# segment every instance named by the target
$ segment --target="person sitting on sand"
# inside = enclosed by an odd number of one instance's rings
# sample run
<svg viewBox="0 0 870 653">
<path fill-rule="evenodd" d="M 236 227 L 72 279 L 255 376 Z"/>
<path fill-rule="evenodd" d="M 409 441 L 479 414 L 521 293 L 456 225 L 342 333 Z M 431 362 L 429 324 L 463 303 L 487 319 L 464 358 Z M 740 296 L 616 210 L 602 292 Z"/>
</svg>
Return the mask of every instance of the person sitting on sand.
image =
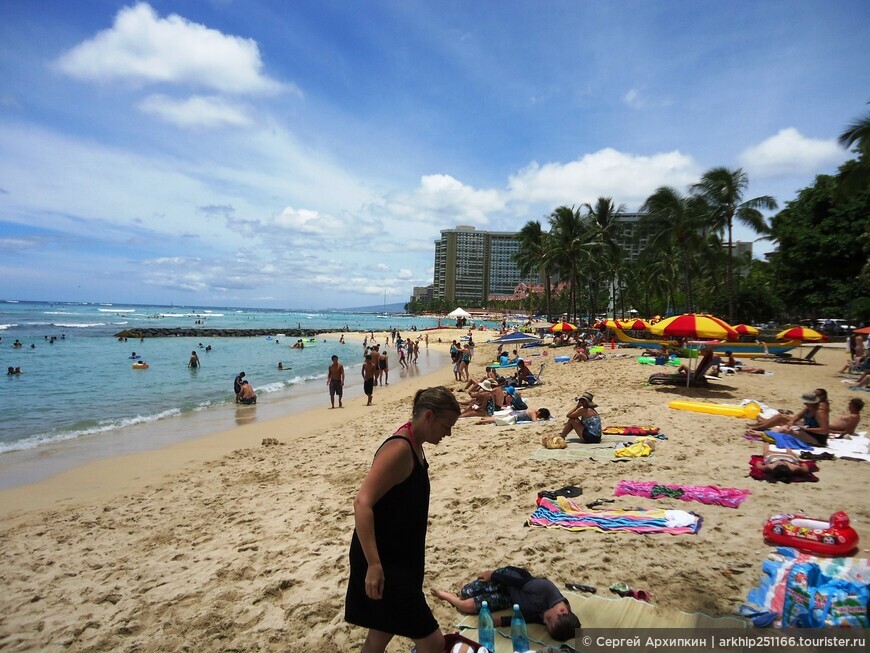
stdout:
<svg viewBox="0 0 870 653">
<path fill-rule="evenodd" d="M 499 420 L 512 422 L 511 423 L 532 421 L 530 422 L 544 421 L 549 419 L 551 415 L 549 409 L 543 408 L 536 409 L 528 408 L 523 410 L 511 410 L 509 414 L 504 416 L 493 416 L 485 417 L 478 421 L 477 424 L 495 424 Z"/>
<path fill-rule="evenodd" d="M 517 361 L 517 366 L 516 377 L 521 384 L 525 384 L 532 385 L 536 382 L 536 378 L 526 364 L 524 360 L 520 358 Z"/>
<path fill-rule="evenodd" d="M 855 432 L 860 420 L 860 413 L 864 406 L 864 401 L 857 397 L 853 397 L 848 404 L 848 414 L 830 421 L 829 430 L 829 434 L 841 437 Z"/>
<path fill-rule="evenodd" d="M 819 409 L 820 397 L 816 392 L 808 392 L 801 395 L 805 408 L 798 414 L 798 418 L 789 425 L 778 426 L 768 429 L 775 432 L 788 434 L 809 445 L 822 447 L 826 447 L 829 431 L 828 412 Z M 751 430 L 746 433 L 757 436 L 763 436 L 763 431 Z"/>
<path fill-rule="evenodd" d="M 577 348 L 573 357 L 572 356 L 572 361 L 585 362 L 589 360 L 589 352 L 586 347 L 585 343 L 581 343 Z"/>
<path fill-rule="evenodd" d="M 585 391 L 577 400 L 577 405 L 565 415 L 568 419 L 560 434 L 564 438 L 574 430 L 584 443 L 601 443 L 602 432 L 601 419 L 595 408 L 599 405 L 593 402 L 594 397 L 593 392 Z"/>
<path fill-rule="evenodd" d="M 492 612 L 509 608 L 517 603 L 526 623 L 544 623 L 550 636 L 559 641 L 567 641 L 574 637 L 577 629 L 581 628 L 580 620 L 572 611 L 570 604 L 553 583 L 547 579 L 533 577 L 527 570 L 517 567 L 507 566 L 494 570 L 481 572 L 476 579 L 464 585 L 458 595 L 437 589 L 431 590 L 434 596 L 449 603 L 463 614 L 478 614 L 484 600 Z M 510 617 L 504 617 L 509 623 L 501 626 L 509 625 Z"/>
<path fill-rule="evenodd" d="M 240 390 L 238 397 L 238 402 L 247 405 L 252 405 L 257 403 L 257 397 L 252 387 L 247 380 L 242 380 Z"/>
<path fill-rule="evenodd" d="M 808 465 L 790 448 L 783 452 L 772 452 L 770 444 L 765 444 L 763 450 L 763 459 L 754 464 L 755 469 L 766 473 L 776 480 L 781 482 L 788 483 L 796 476 L 802 476 L 810 473 Z"/>
</svg>

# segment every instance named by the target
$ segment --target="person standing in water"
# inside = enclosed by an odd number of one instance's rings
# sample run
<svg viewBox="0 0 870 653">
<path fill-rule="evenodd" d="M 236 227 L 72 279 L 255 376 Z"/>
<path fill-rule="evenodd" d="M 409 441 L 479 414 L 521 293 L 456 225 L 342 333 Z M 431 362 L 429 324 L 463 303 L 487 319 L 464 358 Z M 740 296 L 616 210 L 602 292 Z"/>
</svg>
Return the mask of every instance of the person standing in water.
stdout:
<svg viewBox="0 0 870 653">
<path fill-rule="evenodd" d="M 196 369 L 200 367 L 200 361 L 197 354 L 195 350 L 191 352 L 191 354 L 188 365 L 189 369 Z"/>
</svg>

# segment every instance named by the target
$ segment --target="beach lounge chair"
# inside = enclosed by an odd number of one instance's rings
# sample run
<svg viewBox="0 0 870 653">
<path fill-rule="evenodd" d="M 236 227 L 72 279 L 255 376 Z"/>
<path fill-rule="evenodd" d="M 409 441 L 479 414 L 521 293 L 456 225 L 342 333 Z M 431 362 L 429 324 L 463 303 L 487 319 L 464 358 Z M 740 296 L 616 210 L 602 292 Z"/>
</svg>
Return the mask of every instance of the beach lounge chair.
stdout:
<svg viewBox="0 0 870 653">
<path fill-rule="evenodd" d="M 696 387 L 709 387 L 710 383 L 704 375 L 691 374 L 687 382 L 687 376 L 679 374 L 670 374 L 661 373 L 651 375 L 648 380 L 649 385 L 670 385 Z"/>
<path fill-rule="evenodd" d="M 815 345 L 803 358 L 797 358 L 789 356 L 776 356 L 772 359 L 778 363 L 787 363 L 810 364 L 820 364 L 813 359 L 817 353 L 821 348 L 821 345 Z"/>
</svg>

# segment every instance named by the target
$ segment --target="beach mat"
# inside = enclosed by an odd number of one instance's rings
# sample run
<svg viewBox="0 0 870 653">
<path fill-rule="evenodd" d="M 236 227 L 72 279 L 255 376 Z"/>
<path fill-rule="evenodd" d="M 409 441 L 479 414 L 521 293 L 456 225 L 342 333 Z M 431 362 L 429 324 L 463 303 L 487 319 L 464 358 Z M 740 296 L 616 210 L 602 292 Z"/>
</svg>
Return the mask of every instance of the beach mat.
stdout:
<svg viewBox="0 0 870 653">
<path fill-rule="evenodd" d="M 696 534 L 701 529 L 702 519 L 696 513 L 680 510 L 649 509 L 645 510 L 627 510 L 621 509 L 599 510 L 584 508 L 564 497 L 558 497 L 555 502 L 543 497 L 538 500 L 538 506 L 526 522 L 531 527 L 552 528 L 572 531 L 627 532 L 637 534 L 652 534 L 665 533 L 673 535 Z"/>
<path fill-rule="evenodd" d="M 601 443 L 591 444 L 583 443 L 576 435 L 565 440 L 568 446 L 564 449 L 548 449 L 541 447 L 531 455 L 531 460 L 561 460 L 565 461 L 594 460 L 610 461 L 623 460 L 649 460 L 652 456 L 637 458 L 628 458 L 622 459 L 615 456 L 616 449 L 621 448 L 624 443 L 634 443 L 638 436 L 624 435 L 603 435 Z"/>
<path fill-rule="evenodd" d="M 744 629 L 748 627 L 745 620 L 735 617 L 713 617 L 700 613 L 687 613 L 628 598 L 611 598 L 561 590 L 562 595 L 571 603 L 572 610 L 579 616 L 583 629 L 646 628 L 661 628 L 664 623 L 669 628 L 733 628 Z M 542 624 L 526 624 L 532 649 L 548 646 L 558 649 L 562 644 L 567 644 L 576 651 L 573 639 L 563 643 L 552 639 Z M 468 615 L 455 625 L 464 636 L 477 641 L 477 615 Z M 497 628 L 495 653 L 512 653 L 509 628 Z M 510 609 L 494 613 L 496 624 L 499 616 L 511 616 Z"/>
</svg>

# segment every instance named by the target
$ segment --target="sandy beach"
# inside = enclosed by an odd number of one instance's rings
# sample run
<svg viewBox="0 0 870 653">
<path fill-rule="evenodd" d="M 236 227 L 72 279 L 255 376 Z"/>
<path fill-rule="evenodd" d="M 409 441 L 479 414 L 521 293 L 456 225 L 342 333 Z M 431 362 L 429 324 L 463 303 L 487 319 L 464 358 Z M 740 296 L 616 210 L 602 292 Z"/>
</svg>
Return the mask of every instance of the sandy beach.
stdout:
<svg viewBox="0 0 870 653">
<path fill-rule="evenodd" d="M 0 648 L 7 651 L 356 651 L 366 633 L 343 622 L 348 548 L 353 528 L 352 500 L 379 444 L 410 416 L 410 400 L 417 388 L 436 385 L 461 388 L 450 367 L 375 390 L 374 405 L 367 408 L 359 386 L 346 396 L 344 410 L 329 410 L 325 391 L 323 407 L 300 414 L 241 426 L 230 431 L 161 449 L 88 464 L 39 483 L 0 492 L 3 597 L 0 601 Z M 744 440 L 745 419 L 669 409 L 668 401 L 685 398 L 734 404 L 751 397 L 776 408 L 801 409 L 800 394 L 821 386 L 829 391 L 833 417 L 845 413 L 848 399 L 856 395 L 834 375 L 846 359 L 842 347 L 826 347 L 816 357 L 822 365 L 788 365 L 757 362 L 773 375 L 731 375 L 705 390 L 645 385 L 654 368 L 636 363 L 637 350 L 608 350 L 606 361 L 555 364 L 553 350 L 532 358 L 532 370 L 545 363 L 544 385 L 523 392 L 531 408 L 548 407 L 557 418 L 544 425 L 491 426 L 462 419 L 441 446 L 427 449 L 432 490 L 427 548 L 426 588 L 454 589 L 481 570 L 507 564 L 520 565 L 559 584 L 574 582 L 596 586 L 600 595 L 616 580 L 647 591 L 661 608 L 720 615 L 731 615 L 756 583 L 769 548 L 762 540 L 761 527 L 773 513 L 792 512 L 825 519 L 834 511 L 845 510 L 862 537 L 860 555 L 866 558 L 870 534 L 870 510 L 866 498 L 870 469 L 867 462 L 819 461 L 818 483 L 770 484 L 748 478 L 750 456 L 761 452 L 761 443 Z M 676 508 L 701 514 L 704 523 L 698 535 L 575 532 L 525 527 L 539 490 L 582 486 L 581 504 L 608 497 L 616 508 Z M 604 424 L 657 425 L 666 436 L 651 459 L 624 462 L 533 460 L 543 433 L 559 431 L 575 396 L 586 390 L 594 392 Z M 614 488 L 621 479 L 748 489 L 752 494 L 737 508 L 631 496 L 614 497 Z M 462 618 L 450 605 L 431 599 L 435 615 L 446 633 Z M 493 345 L 479 345 L 471 373 L 478 376 L 496 351 Z M 395 638 L 387 651 L 406 652 L 411 642 Z"/>
</svg>

